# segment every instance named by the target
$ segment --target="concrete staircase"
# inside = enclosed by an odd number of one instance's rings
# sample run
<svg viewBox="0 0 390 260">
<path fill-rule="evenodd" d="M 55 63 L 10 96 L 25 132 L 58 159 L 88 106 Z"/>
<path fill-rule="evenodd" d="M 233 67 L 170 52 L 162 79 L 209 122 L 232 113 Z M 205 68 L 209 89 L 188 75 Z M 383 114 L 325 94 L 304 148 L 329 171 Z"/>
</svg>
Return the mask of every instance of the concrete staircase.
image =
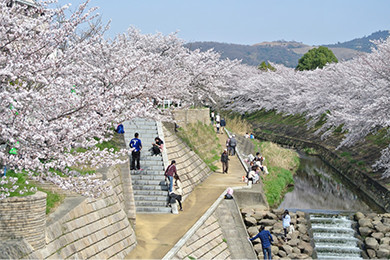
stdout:
<svg viewBox="0 0 390 260">
<path fill-rule="evenodd" d="M 155 121 L 138 118 L 123 123 L 125 131 L 125 140 L 127 147 L 136 132 L 139 133 L 139 139 L 141 139 L 142 145 L 140 165 L 143 170 L 139 171 L 135 170 L 130 171 L 131 175 L 133 189 L 136 208 L 136 213 L 170 213 L 172 208 L 166 207 L 168 197 L 168 188 L 165 182 L 163 160 L 162 155 L 152 156 L 149 150 L 154 142 L 154 138 L 158 136 L 157 125 Z"/>
</svg>

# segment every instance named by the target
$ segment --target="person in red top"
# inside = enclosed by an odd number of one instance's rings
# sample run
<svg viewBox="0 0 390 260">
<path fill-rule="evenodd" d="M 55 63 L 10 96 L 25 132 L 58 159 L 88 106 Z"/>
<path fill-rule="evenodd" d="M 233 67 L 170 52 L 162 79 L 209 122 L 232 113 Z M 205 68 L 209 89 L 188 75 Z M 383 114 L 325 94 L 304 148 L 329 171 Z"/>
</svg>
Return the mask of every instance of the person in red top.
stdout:
<svg viewBox="0 0 390 260">
<path fill-rule="evenodd" d="M 168 177 L 169 181 L 169 193 L 171 193 L 173 188 L 173 176 L 178 173 L 177 172 L 175 164 L 176 164 L 175 160 L 172 160 L 171 164 L 169 165 L 165 171 L 165 181 L 166 181 Z"/>
</svg>

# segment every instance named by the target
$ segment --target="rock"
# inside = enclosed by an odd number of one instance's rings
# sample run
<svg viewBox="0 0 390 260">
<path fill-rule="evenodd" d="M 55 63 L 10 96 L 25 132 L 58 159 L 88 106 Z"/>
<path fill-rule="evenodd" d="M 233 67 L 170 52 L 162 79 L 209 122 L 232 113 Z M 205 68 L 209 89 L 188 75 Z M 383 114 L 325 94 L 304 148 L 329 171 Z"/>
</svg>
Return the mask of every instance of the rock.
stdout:
<svg viewBox="0 0 390 260">
<path fill-rule="evenodd" d="M 377 216 L 373 218 L 374 223 L 375 222 L 379 222 L 377 221 L 382 222 L 382 216 Z"/>
<path fill-rule="evenodd" d="M 379 249 L 389 250 L 390 252 L 390 245 L 383 244 L 379 246 Z"/>
<path fill-rule="evenodd" d="M 377 220 L 376 221 L 372 221 L 373 226 L 380 225 L 384 224 L 381 222 L 383 221 Z"/>
<path fill-rule="evenodd" d="M 310 242 L 310 238 L 309 235 L 303 235 L 301 239 L 306 242 Z"/>
<path fill-rule="evenodd" d="M 383 223 L 384 225 L 388 225 L 389 227 L 390 223 L 390 218 L 383 218 Z"/>
<path fill-rule="evenodd" d="M 296 259 L 298 254 L 294 253 L 290 254 L 287 256 L 287 257 L 291 259 Z"/>
<path fill-rule="evenodd" d="M 257 255 L 257 256 L 259 260 L 262 259 L 260 260 L 264 259 L 264 257 L 263 252 L 262 252 Z"/>
<path fill-rule="evenodd" d="M 258 221 L 264 218 L 266 214 L 266 212 L 256 212 L 251 216 L 253 217 Z"/>
<path fill-rule="evenodd" d="M 377 254 L 377 258 L 382 259 L 388 259 L 390 255 L 390 251 L 386 249 L 380 249 L 375 253 Z"/>
<path fill-rule="evenodd" d="M 262 246 L 260 242 L 259 244 L 255 244 L 253 247 L 253 248 L 258 255 L 261 251 L 262 253 Z"/>
<path fill-rule="evenodd" d="M 263 211 L 264 212 L 268 211 L 268 208 L 264 205 L 258 205 L 260 206 L 256 206 L 254 209 L 255 212 L 259 212 Z"/>
<path fill-rule="evenodd" d="M 374 232 L 376 233 L 372 233 L 371 236 L 379 241 L 380 241 L 380 239 L 384 237 L 384 234 L 380 232 Z"/>
<path fill-rule="evenodd" d="M 303 234 L 307 234 L 307 229 L 306 225 L 302 224 L 298 224 L 297 227 L 298 231 Z"/>
<path fill-rule="evenodd" d="M 380 239 L 380 244 L 390 245 L 390 237 L 384 237 Z"/>
<path fill-rule="evenodd" d="M 382 214 L 383 217 L 386 218 L 390 218 L 390 213 L 386 213 Z"/>
<path fill-rule="evenodd" d="M 361 218 L 358 222 L 360 227 L 366 227 L 373 228 L 373 225 L 371 220 L 366 218 L 362 219 Z"/>
<path fill-rule="evenodd" d="M 250 216 L 254 214 L 254 210 L 251 208 L 245 208 L 241 209 L 241 211 L 242 214 L 246 214 L 250 215 Z"/>
<path fill-rule="evenodd" d="M 265 219 L 262 219 L 258 222 L 262 225 L 267 226 L 273 226 L 276 222 L 276 220 L 272 219 L 268 219 L 264 218 Z"/>
<path fill-rule="evenodd" d="M 365 215 L 364 214 L 360 212 L 356 212 L 354 217 L 356 221 L 360 221 L 358 220 L 365 218 Z"/>
<path fill-rule="evenodd" d="M 376 254 L 375 250 L 371 249 L 367 249 L 367 253 L 370 259 L 376 258 Z"/>
<path fill-rule="evenodd" d="M 360 234 L 364 237 L 366 237 L 370 236 L 373 231 L 371 228 L 367 227 L 360 227 L 359 230 Z"/>
<path fill-rule="evenodd" d="M 252 226 L 247 229 L 247 230 L 250 236 L 251 237 L 256 236 L 254 235 L 258 234 L 259 230 L 257 227 L 258 226 Z"/>
<path fill-rule="evenodd" d="M 303 250 L 303 253 L 308 254 L 306 255 L 311 256 L 313 254 L 313 250 L 314 250 L 312 246 L 309 244 L 307 244 Z"/>
<path fill-rule="evenodd" d="M 381 232 L 385 234 L 386 233 L 390 232 L 390 226 L 387 226 L 381 223 L 380 223 L 376 225 L 375 224 L 375 229 L 379 232 Z"/>
<path fill-rule="evenodd" d="M 293 247 L 297 246 L 300 241 L 298 240 L 300 239 L 293 239 L 289 241 L 288 240 L 287 244 Z"/>
<path fill-rule="evenodd" d="M 281 258 L 277 255 L 276 255 L 272 257 L 274 258 L 272 259 L 276 259 L 274 260 L 279 259 Z"/>
<path fill-rule="evenodd" d="M 246 217 L 244 220 L 247 226 L 255 226 L 257 224 L 257 220 L 253 217 Z"/>
<path fill-rule="evenodd" d="M 278 234 L 283 234 L 284 236 L 284 230 L 282 229 L 277 229 L 273 228 L 272 231 L 273 233 Z"/>
<path fill-rule="evenodd" d="M 378 250 L 379 249 L 379 245 L 378 241 L 374 238 L 370 237 L 368 237 L 365 239 L 365 243 L 367 247 L 367 248 L 375 250 Z"/>
<path fill-rule="evenodd" d="M 271 236 L 273 240 L 274 241 L 278 241 L 278 238 L 273 234 L 271 234 Z"/>
<path fill-rule="evenodd" d="M 293 231 L 291 235 L 291 239 L 294 240 L 294 239 L 298 239 L 300 232 L 298 231 Z"/>
<path fill-rule="evenodd" d="M 302 253 L 301 252 L 301 250 L 296 247 L 293 247 L 293 253 L 298 254 Z"/>
<path fill-rule="evenodd" d="M 301 211 L 297 211 L 296 214 L 298 217 L 299 218 L 304 218 L 305 217 L 305 213 Z"/>
<path fill-rule="evenodd" d="M 287 253 L 285 251 L 281 250 L 279 250 L 278 255 L 283 258 L 287 256 Z"/>
<path fill-rule="evenodd" d="M 297 257 L 297 259 L 305 259 L 310 257 L 306 254 L 298 254 Z"/>
<path fill-rule="evenodd" d="M 288 255 L 292 253 L 293 252 L 293 248 L 291 246 L 287 245 L 283 245 L 282 247 L 283 249 L 287 254 Z"/>
<path fill-rule="evenodd" d="M 273 213 L 278 216 L 281 216 L 284 212 L 286 210 L 282 209 L 273 209 L 272 212 Z"/>
<path fill-rule="evenodd" d="M 267 212 L 266 216 L 264 217 L 269 219 L 278 220 L 279 219 L 276 215 L 270 212 Z"/>
<path fill-rule="evenodd" d="M 278 229 L 283 229 L 283 227 L 282 222 L 276 222 L 273 226 L 273 230 Z"/>
<path fill-rule="evenodd" d="M 272 255 L 277 255 L 279 251 L 279 248 L 277 246 L 271 245 L 271 249 Z"/>
<path fill-rule="evenodd" d="M 297 218 L 297 223 L 300 224 L 306 224 L 307 222 L 308 221 L 304 218 L 299 218 L 298 220 Z"/>
</svg>

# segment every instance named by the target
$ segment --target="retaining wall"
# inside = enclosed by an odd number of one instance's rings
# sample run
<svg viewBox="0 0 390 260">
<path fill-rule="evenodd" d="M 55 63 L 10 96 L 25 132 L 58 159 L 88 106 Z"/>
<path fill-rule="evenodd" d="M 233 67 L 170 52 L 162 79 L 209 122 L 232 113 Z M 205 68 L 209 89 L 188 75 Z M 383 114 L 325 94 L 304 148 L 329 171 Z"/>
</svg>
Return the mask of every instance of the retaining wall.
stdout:
<svg viewBox="0 0 390 260">
<path fill-rule="evenodd" d="M 179 126 L 185 125 L 191 123 L 196 123 L 199 121 L 205 124 L 210 124 L 210 109 L 208 108 L 201 108 L 199 109 L 178 109 L 173 111 L 174 119 Z"/>
<path fill-rule="evenodd" d="M 43 248 L 45 244 L 46 207 L 46 193 L 38 191 L 33 195 L 22 197 L 10 197 L 0 201 L 0 240 L 16 239 L 20 239 L 24 238 L 35 250 Z"/>
<path fill-rule="evenodd" d="M 169 161 L 175 160 L 178 174 L 182 182 L 183 188 L 183 199 L 187 197 L 194 189 L 194 188 L 208 177 L 212 172 L 208 167 L 200 158 L 197 154 L 193 151 L 177 136 L 170 131 L 164 126 L 163 127 L 165 138 L 164 142 L 166 146 L 167 153 Z"/>
</svg>

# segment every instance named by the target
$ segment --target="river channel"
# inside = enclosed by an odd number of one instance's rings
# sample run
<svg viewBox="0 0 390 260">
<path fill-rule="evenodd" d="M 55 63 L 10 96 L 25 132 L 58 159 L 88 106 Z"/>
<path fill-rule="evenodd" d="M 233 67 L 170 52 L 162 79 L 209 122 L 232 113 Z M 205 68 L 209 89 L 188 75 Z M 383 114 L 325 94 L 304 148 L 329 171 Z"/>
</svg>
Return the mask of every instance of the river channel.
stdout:
<svg viewBox="0 0 390 260">
<path fill-rule="evenodd" d="M 355 211 L 368 212 L 377 211 L 372 205 L 368 206 L 359 195 L 358 191 L 353 189 L 353 187 L 341 179 L 335 170 L 326 164 L 317 156 L 309 156 L 300 152 L 300 166 L 294 178 L 294 189 L 290 192 L 286 193 L 285 197 L 279 208 L 294 209 L 301 209 L 327 211 Z"/>
</svg>

